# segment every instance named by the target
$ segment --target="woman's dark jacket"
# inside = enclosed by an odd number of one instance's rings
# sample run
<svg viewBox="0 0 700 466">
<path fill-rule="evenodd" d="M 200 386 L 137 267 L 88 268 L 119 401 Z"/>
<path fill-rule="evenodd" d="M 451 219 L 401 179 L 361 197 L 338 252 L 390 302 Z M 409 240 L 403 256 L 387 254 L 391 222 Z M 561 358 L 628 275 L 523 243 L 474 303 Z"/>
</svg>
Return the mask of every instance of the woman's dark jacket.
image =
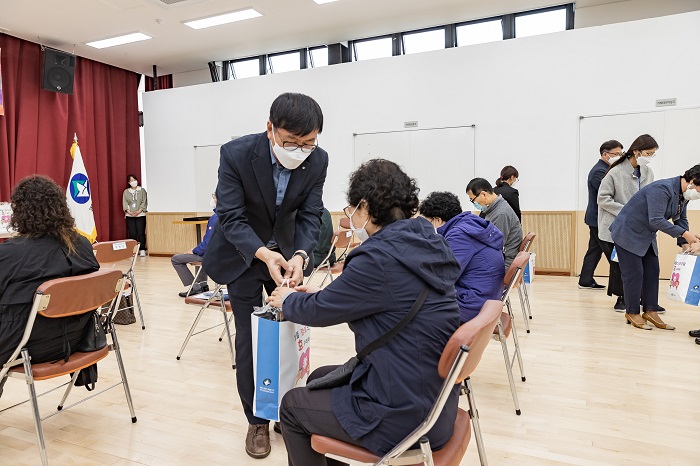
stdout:
<svg viewBox="0 0 700 466">
<path fill-rule="evenodd" d="M 520 205 L 519 204 L 519 191 L 504 181 L 500 186 L 494 187 L 494 193 L 503 197 L 511 207 L 517 216 L 519 220 L 522 224 Z"/>
<path fill-rule="evenodd" d="M 30 313 L 35 292 L 42 283 L 52 279 L 90 273 L 98 270 L 99 266 L 88 240 L 81 236 L 76 244 L 76 253 L 68 255 L 67 250 L 57 238 L 45 236 L 40 238 L 18 237 L 9 239 L 0 245 L 0 363 L 5 364 L 21 340 Z M 89 313 L 83 315 L 52 319 L 37 315 L 30 338 L 27 345 L 33 363 L 45 362 L 60 359 L 66 356 L 67 342 L 74 349 L 80 341 L 85 324 L 90 317 Z"/>
<path fill-rule="evenodd" d="M 332 389 L 332 410 L 345 431 L 367 449 L 378 455 L 384 454 L 420 424 L 434 403 L 443 382 L 437 371 L 438 362 L 445 345 L 460 323 L 454 285 L 460 273 L 460 267 L 445 241 L 423 217 L 394 222 L 382 228 L 349 254 L 342 275 L 316 294 L 292 293 L 284 300 L 283 309 L 286 320 L 298 323 L 321 327 L 347 322 L 355 337 L 355 350 L 359 351 L 394 327 L 409 310 L 426 284 L 430 291 L 423 306 L 409 324 L 387 343 L 367 356 L 354 371 L 349 385 Z M 433 449 L 443 446 L 451 437 L 456 416 L 458 397 L 456 387 L 448 399 L 442 414 L 428 436 Z"/>
</svg>

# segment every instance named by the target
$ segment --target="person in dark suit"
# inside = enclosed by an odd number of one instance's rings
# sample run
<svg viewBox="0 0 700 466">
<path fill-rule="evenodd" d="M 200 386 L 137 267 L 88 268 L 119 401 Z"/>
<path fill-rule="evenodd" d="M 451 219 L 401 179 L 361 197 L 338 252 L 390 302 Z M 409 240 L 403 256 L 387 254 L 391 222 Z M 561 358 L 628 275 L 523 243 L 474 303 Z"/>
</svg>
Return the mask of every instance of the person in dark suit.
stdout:
<svg viewBox="0 0 700 466">
<path fill-rule="evenodd" d="M 317 146 L 317 137 L 323 127 L 323 114 L 317 102 L 303 94 L 284 93 L 272 103 L 266 132 L 244 136 L 222 146 L 218 182 L 216 190 L 218 223 L 203 258 L 204 271 L 216 282 L 226 284 L 235 319 L 236 337 L 236 375 L 238 391 L 249 426 L 245 444 L 247 455 L 256 458 L 266 457 L 270 452 L 269 421 L 253 415 L 254 388 L 250 316 L 254 306 L 262 305 L 262 288 L 270 292 L 287 277 L 292 284 L 301 284 L 304 271 L 311 272 L 310 259 L 318 238 L 323 207 L 322 195 L 328 164 L 328 153 Z"/>
<path fill-rule="evenodd" d="M 519 191 L 513 187 L 518 181 L 519 174 L 516 168 L 512 166 L 505 166 L 501 171 L 499 178 L 495 181 L 494 191 L 497 195 L 501 195 L 511 207 L 517 216 L 519 221 L 522 222 L 521 217 L 521 213 L 519 201 Z"/>
<path fill-rule="evenodd" d="M 690 232 L 687 217 L 687 205 L 690 200 L 700 199 L 700 165 L 696 165 L 680 176 L 656 181 L 639 190 L 622 209 L 611 225 L 610 229 L 618 256 L 623 282 L 626 307 L 626 320 L 636 328 L 651 330 L 648 322 L 661 329 L 674 330 L 674 327 L 663 322 L 658 314 L 659 267 L 656 235 L 659 230 L 679 240 L 677 244 L 687 251 L 695 253 L 700 252 L 700 236 Z M 640 316 L 640 297 L 644 311 Z"/>
<path fill-rule="evenodd" d="M 588 175 L 587 185 L 588 189 L 588 202 L 584 220 L 589 229 L 589 239 L 588 248 L 585 254 L 578 283 L 579 288 L 590 289 L 605 289 L 605 286 L 597 284 L 594 278 L 594 273 L 603 253 L 610 264 L 612 264 L 611 256 L 612 250 L 609 243 L 600 239 L 598 235 L 598 205 L 597 198 L 601 182 L 611 165 L 623 155 L 623 145 L 616 140 L 610 140 L 603 143 L 599 148 L 600 158 L 590 171 Z M 611 278 L 609 287 L 618 286 L 619 290 L 613 290 L 617 296 L 622 296 L 622 283 L 615 283 Z"/>
<path fill-rule="evenodd" d="M 311 448 L 310 434 L 319 434 L 364 447 L 378 455 L 383 455 L 420 424 L 431 407 L 443 383 L 436 370 L 443 348 L 460 323 L 454 284 L 460 274 L 460 267 L 446 242 L 424 217 L 413 218 L 419 206 L 417 184 L 392 161 L 373 159 L 360 166 L 351 176 L 347 196 L 350 205 L 343 210 L 363 243 L 348 255 L 342 275 L 322 290 L 305 285 L 294 288 L 280 287 L 273 292 L 269 302 L 282 309 L 285 320 L 312 326 L 326 326 L 348 323 L 354 335 L 356 349 L 360 350 L 396 326 L 411 308 L 425 287 L 428 291 L 427 298 L 411 321 L 382 346 L 368 354 L 355 368 L 348 384 L 335 388 L 311 390 L 305 387 L 292 389 L 283 398 L 280 412 L 281 430 L 287 449 L 289 466 L 321 466 L 336 464 Z M 459 387 L 455 384 L 441 415 L 428 435 L 432 448 L 439 449 L 451 438 L 457 409 Z M 329 372 L 338 366 L 325 366 L 317 369 L 308 378 L 312 380 Z"/>
</svg>

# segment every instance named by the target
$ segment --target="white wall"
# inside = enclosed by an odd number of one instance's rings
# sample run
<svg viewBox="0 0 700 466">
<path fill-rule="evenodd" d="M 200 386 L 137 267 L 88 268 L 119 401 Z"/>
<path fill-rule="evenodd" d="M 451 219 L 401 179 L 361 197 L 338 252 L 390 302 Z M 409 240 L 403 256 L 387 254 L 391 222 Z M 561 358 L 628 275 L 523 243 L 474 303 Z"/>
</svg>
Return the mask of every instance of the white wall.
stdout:
<svg viewBox="0 0 700 466">
<path fill-rule="evenodd" d="M 683 13 L 700 10 L 700 0 L 626 0 L 611 2 L 607 1 L 601 4 L 595 0 L 586 0 L 575 3 L 575 28 L 581 28 L 656 17 Z"/>
<path fill-rule="evenodd" d="M 149 204 L 151 211 L 194 211 L 194 146 L 223 143 L 238 135 L 264 130 L 270 103 L 278 94 L 288 91 L 307 93 L 315 98 L 324 110 L 325 126 L 319 142 L 331 155 L 324 200 L 328 208 L 336 211 L 345 206 L 343 191 L 353 160 L 352 133 L 397 130 L 408 120 L 417 120 L 421 128 L 476 124 L 476 174 L 494 180 L 503 166 L 510 163 L 519 169 L 522 210 L 575 210 L 577 205 L 577 136 L 579 115 L 639 111 L 653 108 L 656 98 L 676 97 L 682 106 L 700 105 L 700 89 L 696 83 L 700 70 L 700 12 L 690 13 L 474 46 L 300 71 L 147 93 L 144 97 Z"/>
</svg>

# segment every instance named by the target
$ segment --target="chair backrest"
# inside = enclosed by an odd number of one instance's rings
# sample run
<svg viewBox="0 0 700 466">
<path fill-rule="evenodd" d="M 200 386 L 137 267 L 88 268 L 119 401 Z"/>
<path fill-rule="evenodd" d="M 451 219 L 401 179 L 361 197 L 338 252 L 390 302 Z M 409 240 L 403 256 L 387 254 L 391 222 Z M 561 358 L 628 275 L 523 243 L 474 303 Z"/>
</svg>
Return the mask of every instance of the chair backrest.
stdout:
<svg viewBox="0 0 700 466">
<path fill-rule="evenodd" d="M 461 346 L 466 345 L 469 349 L 468 356 L 457 378 L 457 384 L 470 376 L 477 366 L 498 322 L 502 312 L 503 302 L 495 300 L 487 300 L 476 317 L 460 326 L 450 339 L 444 349 L 438 365 L 438 373 L 442 378 L 446 378 L 457 356 Z"/>
<path fill-rule="evenodd" d="M 45 317 L 54 318 L 64 317 L 86 313 L 112 301 L 117 295 L 121 289 L 122 273 L 118 270 L 102 270 L 88 274 L 55 279 L 45 282 L 37 289 L 36 298 L 40 299 L 39 313 Z"/>
<path fill-rule="evenodd" d="M 353 232 L 349 230 L 344 229 L 340 229 L 334 233 L 332 241 L 332 245 L 333 245 L 337 248 L 346 248 L 351 243 L 353 236 Z"/>
<path fill-rule="evenodd" d="M 530 252 L 521 251 L 516 256 L 504 276 L 504 291 L 501 299 L 505 299 L 510 291 L 518 282 L 522 275 L 525 266 L 529 260 L 530 256 Z"/>
<path fill-rule="evenodd" d="M 530 248 L 536 236 L 536 233 L 532 232 L 528 232 L 525 236 L 521 242 L 519 249 L 519 251 L 523 251 L 528 252 L 530 251 Z"/>
<path fill-rule="evenodd" d="M 344 229 L 349 230 L 351 229 L 350 222 L 349 218 L 345 217 L 340 218 L 339 223 L 340 228 Z"/>
<path fill-rule="evenodd" d="M 110 241 L 94 243 L 92 246 L 96 256 L 97 261 L 102 265 L 129 260 L 131 260 L 129 270 L 133 269 L 134 262 L 138 254 L 139 243 L 135 240 L 131 239 L 126 240 Z"/>
</svg>

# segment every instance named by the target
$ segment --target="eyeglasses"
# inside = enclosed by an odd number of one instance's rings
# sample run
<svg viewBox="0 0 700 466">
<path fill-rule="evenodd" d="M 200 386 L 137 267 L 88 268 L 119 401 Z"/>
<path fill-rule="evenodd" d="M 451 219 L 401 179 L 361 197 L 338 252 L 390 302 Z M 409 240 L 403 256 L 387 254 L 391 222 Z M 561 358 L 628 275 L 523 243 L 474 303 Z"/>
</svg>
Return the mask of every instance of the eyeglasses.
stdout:
<svg viewBox="0 0 700 466">
<path fill-rule="evenodd" d="M 318 146 L 318 144 L 310 144 L 300 145 L 296 143 L 290 142 L 285 142 L 280 134 L 278 130 L 276 131 L 282 141 L 282 146 L 285 150 L 292 151 L 300 150 L 302 153 L 306 154 L 310 153 L 315 150 Z"/>
<path fill-rule="evenodd" d="M 656 151 L 649 153 L 649 151 L 641 151 L 640 154 L 645 157 L 654 158 L 656 154 Z"/>
<path fill-rule="evenodd" d="M 607 151 L 605 152 L 611 156 L 618 156 L 622 157 L 624 154 L 624 152 L 623 151 L 617 152 L 611 152 Z"/>
<path fill-rule="evenodd" d="M 474 202 L 484 191 L 477 193 L 473 198 L 470 198 L 470 202 L 474 203 Z"/>
</svg>

